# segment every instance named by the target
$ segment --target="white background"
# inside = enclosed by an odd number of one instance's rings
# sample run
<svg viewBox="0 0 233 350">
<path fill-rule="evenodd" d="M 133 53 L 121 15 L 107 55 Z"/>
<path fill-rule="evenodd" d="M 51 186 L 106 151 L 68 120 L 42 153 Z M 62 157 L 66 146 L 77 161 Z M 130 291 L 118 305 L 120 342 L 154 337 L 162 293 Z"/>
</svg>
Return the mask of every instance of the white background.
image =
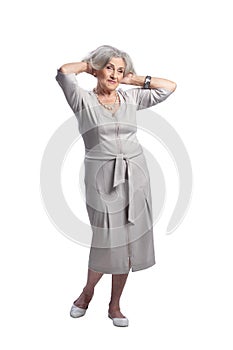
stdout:
<svg viewBox="0 0 233 350">
<path fill-rule="evenodd" d="M 232 268 L 233 264 L 232 249 L 232 119 L 232 19 L 229 1 L 147 1 L 140 2 L 112 1 L 9 1 L 1 10 L 1 203 L 1 289 L 0 308 L 2 349 L 76 349 L 82 346 L 105 349 L 154 348 L 159 350 L 178 349 L 232 349 Z M 176 200 L 178 182 L 174 164 L 164 148 L 157 144 L 167 187 L 167 199 L 162 217 L 155 229 L 155 248 L 157 264 L 149 269 L 130 274 L 121 299 L 121 310 L 129 318 L 130 326 L 124 329 L 113 326 L 107 315 L 112 275 L 105 275 L 96 287 L 95 295 L 84 318 L 76 319 L 69 318 L 70 305 L 79 295 L 86 281 L 88 249 L 69 240 L 56 229 L 45 211 L 40 191 L 40 166 L 44 150 L 53 133 L 72 113 L 55 79 L 56 69 L 64 63 L 81 60 L 87 53 L 102 44 L 109 44 L 127 51 L 132 57 L 138 74 L 169 78 L 177 83 L 177 90 L 167 101 L 152 108 L 174 127 L 182 139 L 191 159 L 194 179 L 192 201 L 183 222 L 171 235 L 166 235 L 166 228 Z M 67 162 L 63 183 L 67 194 L 71 189 L 66 183 L 70 177 L 73 182 L 76 164 Z M 80 195 L 77 188 L 73 187 L 72 208 Z M 74 153 L 80 162 L 81 154 Z"/>
</svg>

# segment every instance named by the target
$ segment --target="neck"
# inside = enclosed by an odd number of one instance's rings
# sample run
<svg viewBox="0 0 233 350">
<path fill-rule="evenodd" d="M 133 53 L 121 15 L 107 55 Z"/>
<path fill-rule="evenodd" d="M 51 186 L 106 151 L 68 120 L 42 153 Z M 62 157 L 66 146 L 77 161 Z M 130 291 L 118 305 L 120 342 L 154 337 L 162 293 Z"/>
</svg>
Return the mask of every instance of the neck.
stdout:
<svg viewBox="0 0 233 350">
<path fill-rule="evenodd" d="M 98 86 L 95 88 L 96 93 L 99 95 L 111 97 L 116 95 L 116 90 L 110 90 L 102 88 L 100 85 L 96 85 Z"/>
</svg>

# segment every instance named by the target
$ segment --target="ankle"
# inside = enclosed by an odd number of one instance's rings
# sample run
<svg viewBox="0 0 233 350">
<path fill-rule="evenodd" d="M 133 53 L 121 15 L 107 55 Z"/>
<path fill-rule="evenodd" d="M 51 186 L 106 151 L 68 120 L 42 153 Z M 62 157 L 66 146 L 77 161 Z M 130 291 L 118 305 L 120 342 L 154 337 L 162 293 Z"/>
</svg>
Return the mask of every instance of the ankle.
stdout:
<svg viewBox="0 0 233 350">
<path fill-rule="evenodd" d="M 120 310 L 120 305 L 119 304 L 115 304 L 111 302 L 109 304 L 109 309 L 113 311 Z"/>
</svg>

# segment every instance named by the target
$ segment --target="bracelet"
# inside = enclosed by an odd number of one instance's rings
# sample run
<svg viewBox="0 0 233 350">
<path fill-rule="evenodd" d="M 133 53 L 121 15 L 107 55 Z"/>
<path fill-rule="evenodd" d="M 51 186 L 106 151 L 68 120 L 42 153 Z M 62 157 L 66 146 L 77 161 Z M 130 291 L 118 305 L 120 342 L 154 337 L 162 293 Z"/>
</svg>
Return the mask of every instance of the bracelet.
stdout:
<svg viewBox="0 0 233 350">
<path fill-rule="evenodd" d="M 145 89 L 149 89 L 150 88 L 151 76 L 146 76 L 145 81 L 143 87 Z"/>
</svg>

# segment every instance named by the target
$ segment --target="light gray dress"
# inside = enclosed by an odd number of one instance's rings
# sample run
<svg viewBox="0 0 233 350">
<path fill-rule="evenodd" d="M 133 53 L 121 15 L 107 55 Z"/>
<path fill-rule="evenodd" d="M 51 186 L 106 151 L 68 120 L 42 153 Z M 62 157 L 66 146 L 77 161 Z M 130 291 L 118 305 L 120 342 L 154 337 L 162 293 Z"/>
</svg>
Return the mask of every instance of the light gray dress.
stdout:
<svg viewBox="0 0 233 350">
<path fill-rule="evenodd" d="M 119 87 L 118 91 L 120 98 L 120 107 L 114 114 L 100 105 L 94 92 L 85 90 L 79 86 L 75 73 L 64 74 L 58 70 L 56 79 L 62 89 L 69 104 L 77 119 L 79 131 L 82 136 L 85 147 L 85 173 L 84 178 L 85 186 L 86 206 L 92 230 L 92 240 L 90 249 L 88 267 L 92 270 L 99 272 L 111 274 L 127 274 L 131 268 L 133 272 L 151 267 L 156 263 L 154 251 L 152 201 L 149 172 L 143 150 L 137 138 L 136 111 L 142 109 L 150 107 L 165 100 L 172 92 L 163 88 L 150 89 L 136 88 L 131 88 L 125 91 Z"/>
</svg>

